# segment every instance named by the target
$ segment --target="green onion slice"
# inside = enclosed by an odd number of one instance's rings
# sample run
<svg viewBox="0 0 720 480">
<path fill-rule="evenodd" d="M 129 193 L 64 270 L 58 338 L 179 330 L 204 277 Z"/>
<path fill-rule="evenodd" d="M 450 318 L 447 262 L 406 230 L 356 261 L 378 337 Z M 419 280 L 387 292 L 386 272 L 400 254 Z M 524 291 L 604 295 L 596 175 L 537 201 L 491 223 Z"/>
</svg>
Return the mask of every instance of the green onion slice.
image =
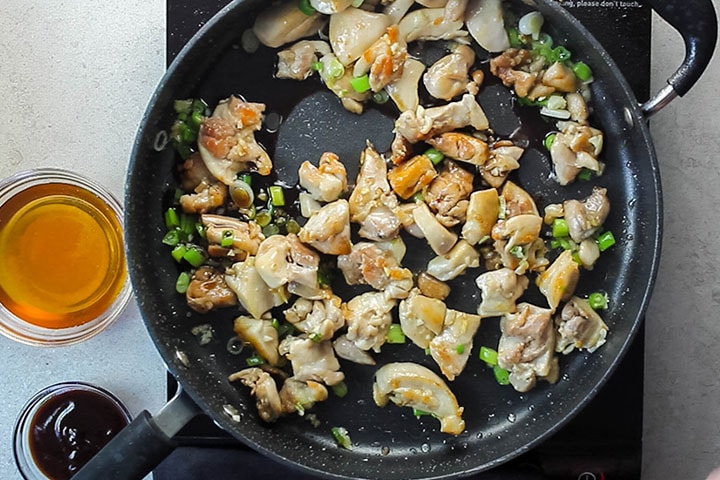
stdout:
<svg viewBox="0 0 720 480">
<path fill-rule="evenodd" d="M 603 310 L 607 308 L 608 304 L 608 297 L 606 293 L 596 292 L 592 292 L 588 297 L 588 303 L 590 307 L 594 310 Z"/>
<path fill-rule="evenodd" d="M 597 242 L 598 246 L 601 252 L 602 252 L 615 245 L 616 241 L 611 231 L 606 231 L 597 237 Z"/>
<path fill-rule="evenodd" d="M 284 192 L 282 187 L 277 185 L 272 186 L 268 187 L 270 197 L 270 201 L 273 206 L 285 206 L 285 199 Z"/>
<path fill-rule="evenodd" d="M 444 158 L 444 154 L 434 148 L 430 148 L 424 152 L 424 155 L 434 164 L 432 165 L 437 165 L 441 162 L 442 162 Z"/>
<path fill-rule="evenodd" d="M 178 276 L 176 280 L 175 288 L 178 293 L 182 294 L 186 294 L 191 278 L 189 272 L 181 272 Z"/>
<path fill-rule="evenodd" d="M 360 93 L 364 93 L 370 90 L 369 76 L 366 73 L 365 75 L 358 77 L 353 78 L 349 81 L 352 87 L 356 92 Z"/>
<path fill-rule="evenodd" d="M 498 352 L 493 349 L 488 347 L 482 346 L 479 352 L 479 356 L 480 360 L 484 361 L 487 365 L 492 366 L 496 366 L 498 363 Z"/>
<path fill-rule="evenodd" d="M 340 398 L 342 398 L 346 396 L 348 392 L 348 388 L 346 383 L 341 381 L 341 382 L 334 385 L 331 388 L 334 394 Z"/>
<path fill-rule="evenodd" d="M 348 431 L 343 427 L 332 427 L 331 432 L 336 441 L 337 441 L 338 445 L 345 449 L 352 450 L 352 443 Z"/>
<path fill-rule="evenodd" d="M 497 365 L 493 367 L 493 371 L 496 381 L 501 385 L 509 385 L 509 371 Z"/>
<path fill-rule="evenodd" d="M 581 61 L 574 64 L 572 68 L 573 71 L 580 81 L 586 82 L 591 79 L 593 75 L 592 71 L 588 65 Z"/>
<path fill-rule="evenodd" d="M 313 16 L 316 12 L 316 11 L 312 6 L 309 1 L 310 0 L 299 0 L 298 4 L 298 8 L 299 8 L 301 12 L 308 16 Z"/>
<path fill-rule="evenodd" d="M 394 344 L 401 344 L 405 343 L 406 339 L 405 335 L 401 328 L 400 324 L 394 323 L 391 324 L 388 332 L 386 338 L 387 343 Z"/>
<path fill-rule="evenodd" d="M 567 222 L 564 218 L 557 218 L 553 220 L 552 229 L 552 236 L 558 239 L 570 236 L 569 235 L 569 226 Z"/>
</svg>

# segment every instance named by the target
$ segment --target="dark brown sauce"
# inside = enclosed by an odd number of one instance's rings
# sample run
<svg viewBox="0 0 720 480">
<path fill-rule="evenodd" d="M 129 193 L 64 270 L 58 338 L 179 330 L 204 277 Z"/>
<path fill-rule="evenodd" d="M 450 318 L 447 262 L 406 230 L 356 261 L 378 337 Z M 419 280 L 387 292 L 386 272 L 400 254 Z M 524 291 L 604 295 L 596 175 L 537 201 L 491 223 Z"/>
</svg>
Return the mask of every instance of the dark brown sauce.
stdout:
<svg viewBox="0 0 720 480">
<path fill-rule="evenodd" d="M 54 480 L 68 480 L 121 430 L 128 424 L 128 417 L 118 406 L 109 399 L 95 392 L 79 390 L 72 390 L 63 392 L 47 400 L 39 409 L 33 418 L 29 441 L 30 452 L 38 468 L 46 475 Z"/>
</svg>

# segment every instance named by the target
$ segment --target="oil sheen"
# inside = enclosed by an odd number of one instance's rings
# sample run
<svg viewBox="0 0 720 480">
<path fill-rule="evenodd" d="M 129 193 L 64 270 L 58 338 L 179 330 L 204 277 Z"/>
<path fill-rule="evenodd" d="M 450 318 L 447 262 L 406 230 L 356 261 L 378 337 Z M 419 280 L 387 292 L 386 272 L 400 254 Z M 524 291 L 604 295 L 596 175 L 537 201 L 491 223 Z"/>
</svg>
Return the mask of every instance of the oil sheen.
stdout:
<svg viewBox="0 0 720 480">
<path fill-rule="evenodd" d="M 102 314 L 113 302 L 122 288 L 126 274 L 121 225 L 112 209 L 97 195 L 81 187 L 62 183 L 52 183 L 30 187 L 9 199 L 0 209 L 0 302 L 15 315 L 23 320 L 41 327 L 54 329 L 71 327 L 87 323 Z"/>
</svg>

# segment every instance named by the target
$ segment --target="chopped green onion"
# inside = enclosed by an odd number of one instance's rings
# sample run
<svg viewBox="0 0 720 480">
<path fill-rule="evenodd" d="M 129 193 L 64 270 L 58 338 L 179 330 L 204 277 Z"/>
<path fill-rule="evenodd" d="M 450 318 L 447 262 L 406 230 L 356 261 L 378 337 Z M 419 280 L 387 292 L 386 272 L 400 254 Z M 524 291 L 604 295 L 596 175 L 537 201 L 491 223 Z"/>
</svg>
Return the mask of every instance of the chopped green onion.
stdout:
<svg viewBox="0 0 720 480">
<path fill-rule="evenodd" d="M 336 57 L 332 57 L 329 61 L 323 63 L 323 69 L 320 74 L 327 83 L 328 78 L 329 80 L 341 78 L 345 73 L 345 67 Z"/>
<path fill-rule="evenodd" d="M 349 81 L 352 87 L 356 92 L 360 93 L 364 93 L 370 90 L 369 76 L 366 73 L 365 75 L 358 77 L 353 78 Z"/>
<path fill-rule="evenodd" d="M 413 408 L 413 414 L 415 417 L 428 416 L 434 416 L 432 413 L 422 410 L 415 408 Z"/>
<path fill-rule="evenodd" d="M 554 42 L 551 36 L 547 33 L 542 32 L 544 33 L 540 33 L 539 37 L 533 43 L 533 45 L 537 44 L 538 45 L 549 47 L 553 47 L 552 46 Z"/>
<path fill-rule="evenodd" d="M 456 352 L 459 356 L 460 355 L 464 354 L 465 350 L 465 346 L 464 344 L 460 344 L 456 346 Z"/>
<path fill-rule="evenodd" d="M 312 333 L 309 338 L 314 342 L 317 343 L 319 343 L 323 341 L 323 335 L 319 333 Z"/>
<path fill-rule="evenodd" d="M 299 0 L 298 4 L 298 8 L 299 8 L 301 12 L 308 16 L 313 16 L 316 12 L 316 11 L 312 6 L 309 1 L 310 0 Z"/>
<path fill-rule="evenodd" d="M 261 365 L 265 363 L 265 360 L 256 352 L 246 359 L 246 363 L 247 365 L 252 367 Z"/>
<path fill-rule="evenodd" d="M 179 218 L 177 212 L 174 208 L 169 208 L 165 213 L 165 223 L 167 228 L 170 229 L 176 228 L 180 226 Z"/>
<path fill-rule="evenodd" d="M 593 173 L 593 171 L 587 168 L 583 168 L 578 174 L 577 177 L 578 179 L 583 181 L 587 181 L 591 180 Z"/>
<path fill-rule="evenodd" d="M 190 214 L 181 213 L 179 221 L 180 221 L 179 227 L 180 231 L 189 236 L 196 231 L 195 226 L 196 222 L 196 218 Z"/>
<path fill-rule="evenodd" d="M 487 365 L 492 366 L 496 366 L 498 362 L 498 352 L 493 349 L 488 347 L 482 346 L 479 352 L 479 356 L 480 360 L 484 361 Z"/>
<path fill-rule="evenodd" d="M 323 67 L 323 63 L 321 61 L 317 61 L 312 64 L 312 69 L 319 72 L 322 71 Z"/>
<path fill-rule="evenodd" d="M 341 382 L 334 385 L 331 388 L 334 394 L 340 398 L 342 398 L 346 396 L 348 392 L 348 388 L 345 382 L 341 381 Z"/>
<path fill-rule="evenodd" d="M 206 255 L 200 248 L 196 247 L 189 247 L 183 256 L 183 259 L 191 265 L 196 268 L 202 265 L 206 259 Z"/>
<path fill-rule="evenodd" d="M 510 254 L 519 259 L 523 259 L 525 258 L 525 254 L 522 246 L 520 245 L 516 245 L 511 248 L 509 252 Z"/>
<path fill-rule="evenodd" d="M 285 206 L 285 200 L 283 188 L 280 186 L 275 185 L 268 187 L 270 197 L 270 201 L 273 206 Z"/>
<path fill-rule="evenodd" d="M 516 28 L 508 28 L 507 33 L 511 48 L 520 48 L 523 44 L 521 36 Z"/>
<path fill-rule="evenodd" d="M 430 148 L 424 152 L 424 155 L 434 164 L 432 165 L 437 165 L 441 162 L 442 162 L 444 158 L 444 154 L 434 148 Z"/>
<path fill-rule="evenodd" d="M 246 173 L 239 176 L 240 181 L 241 180 L 248 185 L 252 186 L 252 179 L 251 175 Z"/>
<path fill-rule="evenodd" d="M 175 261 L 179 263 L 180 262 L 182 261 L 183 257 L 187 250 L 186 246 L 182 244 L 178 244 L 180 245 L 175 246 L 171 252 L 171 255 Z"/>
<path fill-rule="evenodd" d="M 563 46 L 559 46 L 552 49 L 551 59 L 556 62 L 563 62 L 569 60 L 571 57 L 571 53 L 568 49 Z"/>
<path fill-rule="evenodd" d="M 197 233 L 199 237 L 204 238 L 206 237 L 205 228 L 200 222 L 196 222 L 195 225 L 195 230 Z"/>
<path fill-rule="evenodd" d="M 208 109 L 208 105 L 207 104 L 204 100 L 200 99 L 194 99 L 192 103 L 192 111 L 193 113 L 197 113 L 206 114 Z"/>
<path fill-rule="evenodd" d="M 416 193 L 411 197 L 414 202 L 417 203 L 424 203 L 424 197 L 422 191 L 419 191 Z"/>
<path fill-rule="evenodd" d="M 196 130 L 199 128 L 204 118 L 204 116 L 199 112 L 194 112 L 191 114 L 190 121 L 190 125 Z"/>
<path fill-rule="evenodd" d="M 561 247 L 561 243 L 559 239 L 555 238 L 554 238 L 550 240 L 550 247 L 553 249 L 559 248 Z"/>
<path fill-rule="evenodd" d="M 265 227 L 270 224 L 272 220 L 272 216 L 270 212 L 266 210 L 261 210 L 263 211 L 258 212 L 255 217 L 255 222 L 261 227 Z"/>
<path fill-rule="evenodd" d="M 572 242 L 567 238 L 559 238 L 558 240 L 560 244 L 560 247 L 564 250 L 574 250 L 574 246 Z"/>
<path fill-rule="evenodd" d="M 551 149 L 553 143 L 554 143 L 557 134 L 554 132 L 547 134 L 543 142 L 545 147 L 549 152 Z"/>
<path fill-rule="evenodd" d="M 262 232 L 265 237 L 269 237 L 273 235 L 276 235 L 280 233 L 280 228 L 275 224 L 272 223 L 262 228 Z"/>
<path fill-rule="evenodd" d="M 179 241 L 180 233 L 176 230 L 169 230 L 165 235 L 162 240 L 162 243 L 169 246 L 173 246 L 174 247 L 178 245 Z"/>
<path fill-rule="evenodd" d="M 608 298 L 606 293 L 596 292 L 592 292 L 588 297 L 588 303 L 590 307 L 594 310 L 603 310 L 607 308 L 608 304 Z"/>
<path fill-rule="evenodd" d="M 373 93 L 372 100 L 377 104 L 383 104 L 387 102 L 390 98 L 389 95 L 386 90 L 383 89 L 378 92 Z"/>
<path fill-rule="evenodd" d="M 387 343 L 394 344 L 403 344 L 406 340 L 405 335 L 401 328 L 400 324 L 392 323 L 386 336 Z"/>
<path fill-rule="evenodd" d="M 596 241 L 601 252 L 602 252 L 615 245 L 616 241 L 611 231 L 606 231 L 600 235 L 599 235 Z"/>
<path fill-rule="evenodd" d="M 573 71 L 578 78 L 579 79 L 584 82 L 590 80 L 592 77 L 592 71 L 588 65 L 581 61 L 574 64 L 572 68 Z"/>
<path fill-rule="evenodd" d="M 189 272 L 181 272 L 178 276 L 176 280 L 175 287 L 176 291 L 181 294 L 186 294 L 191 278 Z"/>
<path fill-rule="evenodd" d="M 337 442 L 339 446 L 352 451 L 352 443 L 348 432 L 345 428 L 341 427 L 332 427 L 331 432 L 333 436 Z"/>
<path fill-rule="evenodd" d="M 233 245 L 234 239 L 234 234 L 232 230 L 224 230 L 222 234 L 222 237 L 220 245 L 222 247 L 230 247 Z"/>
<path fill-rule="evenodd" d="M 564 218 L 557 218 L 553 220 L 552 229 L 552 236 L 558 239 L 569 236 L 569 226 L 567 222 Z"/>
<path fill-rule="evenodd" d="M 509 385 L 509 371 L 497 365 L 493 367 L 493 371 L 496 381 L 501 385 Z"/>
<path fill-rule="evenodd" d="M 190 99 L 180 99 L 174 101 L 174 108 L 175 112 L 179 114 L 184 113 L 188 114 L 191 110 L 193 101 Z"/>
</svg>

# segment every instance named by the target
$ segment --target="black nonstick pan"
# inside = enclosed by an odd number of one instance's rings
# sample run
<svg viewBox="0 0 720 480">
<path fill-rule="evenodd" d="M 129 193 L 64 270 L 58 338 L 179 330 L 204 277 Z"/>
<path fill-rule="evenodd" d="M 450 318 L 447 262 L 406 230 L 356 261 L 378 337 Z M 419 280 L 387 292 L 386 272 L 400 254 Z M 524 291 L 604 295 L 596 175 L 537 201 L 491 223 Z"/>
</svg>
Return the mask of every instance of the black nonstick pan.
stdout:
<svg viewBox="0 0 720 480">
<path fill-rule="evenodd" d="M 204 98 L 211 106 L 232 94 L 267 104 L 267 111 L 279 114 L 283 120 L 277 132 L 261 132 L 257 137 L 273 158 L 279 180 L 294 185 L 298 164 L 307 159 L 315 162 L 324 151 L 334 151 L 343 159 L 357 159 L 369 139 L 380 152 L 389 149 L 396 112 L 373 107 L 360 117 L 345 111 L 334 96 L 314 82 L 297 83 L 272 78 L 276 52 L 264 46 L 250 55 L 241 48 L 240 36 L 252 23 L 257 10 L 269 2 L 237 0 L 222 10 L 195 35 L 169 68 L 151 100 L 139 130 L 132 155 L 126 190 L 126 243 L 131 278 L 148 332 L 182 390 L 155 418 L 144 412 L 74 478 L 140 479 L 175 448 L 171 436 L 201 410 L 234 437 L 263 454 L 308 473 L 329 478 L 406 479 L 454 478 L 487 470 L 524 453 L 552 434 L 584 407 L 612 373 L 639 329 L 654 284 L 662 238 L 662 200 L 658 167 L 646 119 L 678 95 L 684 95 L 699 78 L 712 55 L 717 35 L 716 15 L 711 0 L 652 2 L 656 11 L 680 31 L 686 43 L 686 59 L 662 92 L 641 106 L 610 57 L 593 37 L 555 1 L 539 0 L 533 5 L 544 14 L 552 37 L 594 68 L 592 122 L 605 132 L 604 160 L 608 167 L 596 183 L 606 187 L 614 208 L 605 226 L 616 234 L 617 245 L 603 254 L 602 261 L 590 272 L 584 272 L 577 291 L 582 296 L 601 289 L 613 300 L 602 316 L 610 329 L 607 343 L 594 354 L 574 353 L 561 359 L 561 379 L 554 386 L 541 381 L 532 391 L 522 394 L 498 384 L 473 351 L 471 365 L 451 386 L 463 407 L 467 429 L 458 437 L 438 433 L 437 421 L 429 417 L 415 418 L 410 410 L 391 406 L 379 409 L 372 400 L 373 368 L 343 363 L 349 393 L 344 399 L 332 397 L 315 408 L 318 424 L 312 425 L 306 417 L 292 416 L 271 425 L 261 422 L 247 388 L 227 382 L 228 375 L 245 367 L 244 359 L 229 353 L 226 346 L 236 311 L 222 311 L 205 317 L 190 311 L 173 287 L 179 268 L 160 243 L 166 231 L 163 213 L 178 182 L 176 175 L 177 156 L 171 149 L 157 149 L 159 132 L 168 130 L 174 119 L 173 101 L 185 98 Z M 532 193 L 540 206 L 566 198 L 587 196 L 593 184 L 580 182 L 562 188 L 550 179 L 551 167 L 542 140 L 546 129 L 499 84 L 488 81 L 477 96 L 498 136 L 524 142 L 527 146 L 521 169 L 510 178 Z M 448 305 L 473 313 L 481 297 L 471 279 L 454 283 Z M 385 347 L 377 358 L 379 365 L 396 360 L 412 360 L 432 367 L 432 361 L 411 344 Z M 497 319 L 485 319 L 474 345 L 496 345 L 500 330 L 491 326 Z M 353 450 L 339 448 L 329 431 L 332 426 L 343 426 L 352 434 Z M 191 331 L 194 325 L 211 322 L 215 331 L 211 343 L 201 346 Z M 356 160 L 346 162 L 351 180 L 356 174 Z M 433 51 L 417 51 L 418 55 L 433 55 Z"/>
</svg>

